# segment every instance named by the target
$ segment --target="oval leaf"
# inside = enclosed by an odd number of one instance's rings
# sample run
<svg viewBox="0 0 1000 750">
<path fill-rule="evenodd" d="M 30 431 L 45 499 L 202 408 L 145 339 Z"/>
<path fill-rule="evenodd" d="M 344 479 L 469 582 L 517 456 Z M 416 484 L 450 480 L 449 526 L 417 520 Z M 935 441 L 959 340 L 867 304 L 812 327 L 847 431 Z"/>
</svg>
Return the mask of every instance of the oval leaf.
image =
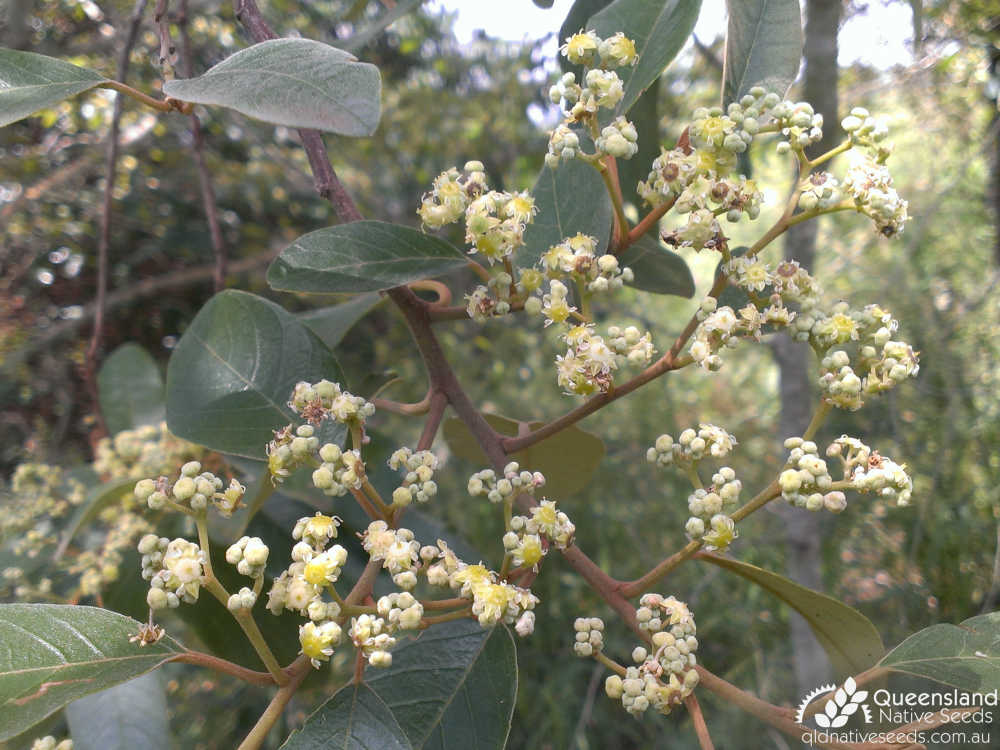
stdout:
<svg viewBox="0 0 1000 750">
<path fill-rule="evenodd" d="M 99 73 L 53 58 L 29 52 L 0 48 L 0 128 L 103 84 L 107 79 Z"/>
<path fill-rule="evenodd" d="M 343 383 L 343 376 L 335 357 L 316 335 L 280 306 L 249 293 L 229 290 L 217 294 L 203 307 L 180 340 L 170 360 L 167 375 L 167 425 L 173 434 L 222 452 L 262 459 L 273 431 L 297 419 L 287 404 L 295 384 L 303 379 L 312 382 L 325 378 Z M 331 423 L 320 440 L 342 440 L 343 430 Z"/>
<path fill-rule="evenodd" d="M 602 37 L 608 37 L 620 31 L 635 42 L 638 60 L 634 67 L 617 70 L 624 83 L 624 95 L 616 110 L 617 114 L 627 113 L 648 87 L 654 82 L 682 48 L 693 31 L 701 6 L 700 0 L 617 0 L 591 18 L 586 26 Z"/>
<path fill-rule="evenodd" d="M 628 285 L 637 289 L 658 294 L 673 295 L 689 298 L 693 296 L 695 291 L 694 281 L 690 269 L 685 261 L 680 256 L 664 247 L 654 235 L 646 234 L 630 246 L 619 258 L 620 264 L 632 269 L 635 278 Z"/>
<path fill-rule="evenodd" d="M 268 270 L 267 281 L 273 289 L 309 293 L 365 292 L 383 290 L 417 280 L 436 276 L 466 266 L 468 261 L 462 252 L 446 241 L 411 228 L 378 221 L 358 221 L 317 230 L 298 238 L 274 260 Z"/>
<path fill-rule="evenodd" d="M 308 717 L 302 727 L 291 734 L 281 747 L 287 750 L 325 750 L 329 748 L 340 748 L 346 750 L 412 750 L 406 736 L 387 706 L 371 688 L 364 684 L 351 684 L 344 687 Z"/>
<path fill-rule="evenodd" d="M 394 650 L 392 666 L 384 670 L 368 670 L 367 681 L 390 709 L 415 750 L 499 750 L 505 746 L 510 727 L 517 690 L 516 648 L 510 632 L 502 625 L 486 631 L 474 621 L 461 620 L 434 626 Z"/>
<path fill-rule="evenodd" d="M 576 426 L 572 426 L 554 435 L 510 456 L 510 460 L 519 462 L 523 470 L 540 471 L 546 477 L 545 494 L 558 499 L 571 495 L 586 487 L 604 455 L 605 450 L 603 442 L 596 436 Z M 459 418 L 450 418 L 443 424 L 443 434 L 451 452 L 479 467 L 489 466 L 490 462 L 474 437 Z M 503 435 L 513 437 L 519 434 L 518 428 L 522 423 L 498 415 L 488 414 L 484 418 L 496 430 Z M 545 423 L 535 422 L 526 426 L 533 431 Z M 574 456 L 571 462 L 566 460 L 566 456 Z"/>
<path fill-rule="evenodd" d="M 889 652 L 878 662 L 878 667 L 928 678 L 968 692 L 986 692 L 1000 689 L 1000 611 L 970 618 L 959 625 L 938 624 L 915 633 Z"/>
<path fill-rule="evenodd" d="M 170 750 L 167 699 L 160 673 L 148 673 L 135 679 L 73 702 L 66 707 L 66 717 L 75 750 L 133 750 L 138 747 L 147 750 Z"/>
<path fill-rule="evenodd" d="M 151 355 L 138 344 L 128 343 L 116 349 L 105 361 L 98 374 L 98 384 L 100 408 L 109 432 L 113 435 L 121 431 L 145 425 L 155 425 L 163 421 L 165 415 L 164 386 L 159 367 Z"/>
<path fill-rule="evenodd" d="M 165 83 L 163 89 L 168 96 L 194 103 L 227 107 L 253 118 L 284 126 L 319 130 L 353 136 L 371 135 L 377 127 L 380 114 L 380 75 L 375 65 L 359 62 L 347 52 L 316 41 L 303 39 L 274 39 L 251 46 L 234 54 L 196 78 L 171 80 Z"/>
<path fill-rule="evenodd" d="M 698 558 L 714 564 L 752 581 L 788 604 L 806 620 L 818 640 L 826 651 L 835 671 L 841 676 L 857 674 L 872 666 L 884 651 L 881 638 L 874 626 L 864 615 L 836 599 L 804 587 L 784 577 L 750 564 L 711 553 L 699 553 Z"/>
<path fill-rule="evenodd" d="M 140 623 L 117 613 L 92 607 L 42 604 L 2 604 L 0 608 L 0 712 L 0 740 L 5 740 L 18 734 L 70 702 L 138 676 L 156 668 L 185 649 L 167 635 L 156 643 L 143 647 L 128 640 L 140 629 Z"/>
<path fill-rule="evenodd" d="M 582 161 L 572 160 L 561 164 L 555 169 L 543 168 L 532 190 L 538 212 L 533 223 L 528 225 L 524 234 L 524 246 L 517 251 L 517 265 L 525 267 L 534 266 L 549 248 L 566 238 L 580 233 L 598 238 L 597 255 L 601 254 L 608 245 L 613 221 L 613 210 L 606 188 L 597 170 Z"/>
<path fill-rule="evenodd" d="M 723 95 L 725 104 L 738 100 L 757 84 L 783 96 L 797 76 L 802 53 L 803 41 L 799 0 L 727 0 L 729 17 L 723 76 Z"/>
</svg>

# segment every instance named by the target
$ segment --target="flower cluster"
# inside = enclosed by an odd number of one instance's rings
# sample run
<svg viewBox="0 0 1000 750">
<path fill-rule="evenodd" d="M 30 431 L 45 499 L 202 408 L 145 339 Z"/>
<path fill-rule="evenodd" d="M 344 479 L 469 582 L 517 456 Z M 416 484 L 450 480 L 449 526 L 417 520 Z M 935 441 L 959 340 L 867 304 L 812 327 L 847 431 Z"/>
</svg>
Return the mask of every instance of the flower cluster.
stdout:
<svg viewBox="0 0 1000 750">
<path fill-rule="evenodd" d="M 392 658 L 390 651 L 396 644 L 396 640 L 389 632 L 389 626 L 385 619 L 368 614 L 363 614 L 352 619 L 349 635 L 354 645 L 364 656 L 372 667 L 385 668 L 391 666 Z"/>
<path fill-rule="evenodd" d="M 273 482 L 279 482 L 288 477 L 296 469 L 311 462 L 319 446 L 319 438 L 315 436 L 315 428 L 309 424 L 303 424 L 293 430 L 292 425 L 288 425 L 274 432 L 274 438 L 267 444 L 266 451 L 268 459 L 268 468 Z"/>
<path fill-rule="evenodd" d="M 617 327 L 610 327 L 608 340 L 594 333 L 592 325 L 582 324 L 568 329 L 562 337 L 569 347 L 565 355 L 556 357 L 557 381 L 567 394 L 590 395 L 596 392 L 606 393 L 613 387 L 613 372 L 623 365 L 643 366 L 651 360 L 654 350 L 649 332 L 641 335 L 637 328 L 630 326 L 623 330 Z"/>
<path fill-rule="evenodd" d="M 170 507 L 200 514 L 204 514 L 210 501 L 221 515 L 229 517 L 241 504 L 246 488 L 234 478 L 227 487 L 221 478 L 210 472 L 202 472 L 202 464 L 197 461 L 189 461 L 182 466 L 179 478 L 171 485 L 165 476 L 158 479 L 143 479 L 136 483 L 134 493 L 136 498 L 147 503 L 148 507 L 154 510 Z"/>
<path fill-rule="evenodd" d="M 255 579 L 262 577 L 264 573 L 270 550 L 260 537 L 244 536 L 228 547 L 225 553 L 225 557 L 228 563 L 235 566 L 240 574 Z"/>
<path fill-rule="evenodd" d="M 536 209 L 532 196 L 526 192 L 513 193 L 490 190 L 472 201 L 466 210 L 466 242 L 472 246 L 470 253 L 478 252 L 491 264 L 509 257 L 515 250 L 523 245 L 523 234 L 528 224 L 532 222 Z"/>
<path fill-rule="evenodd" d="M 634 275 L 630 268 L 621 268 L 616 257 L 609 254 L 597 255 L 597 238 L 582 234 L 578 234 L 552 246 L 541 257 L 540 264 L 547 277 L 553 279 L 568 277 L 575 282 L 584 286 L 588 291 L 597 292 L 620 289 L 624 283 L 633 281 Z"/>
<path fill-rule="evenodd" d="M 314 486 L 325 494 L 331 496 L 341 496 L 352 490 L 359 489 L 363 485 L 366 476 L 365 467 L 358 450 L 343 451 L 335 444 L 327 443 L 320 448 L 318 455 L 321 462 L 319 467 L 312 472 L 312 482 Z"/>
<path fill-rule="evenodd" d="M 527 611 L 533 610 L 538 601 L 537 597 L 528 590 L 500 580 L 495 573 L 481 564 L 471 565 L 460 563 L 449 577 L 449 584 L 458 591 L 460 597 L 472 599 L 472 613 L 483 627 L 489 627 L 501 621 L 509 624 L 514 623 Z"/>
<path fill-rule="evenodd" d="M 543 500 L 540 504 L 531 508 L 529 516 L 512 516 L 508 529 L 503 538 L 504 547 L 514 566 L 529 568 L 537 571 L 537 566 L 548 550 L 547 544 L 543 542 L 543 538 L 558 549 L 565 549 L 572 541 L 575 530 L 575 526 L 564 512 L 557 510 L 555 501 Z"/>
<path fill-rule="evenodd" d="M 362 537 L 362 545 L 372 560 L 382 561 L 384 567 L 392 576 L 395 584 L 406 590 L 412 589 L 417 584 L 416 565 L 419 558 L 420 543 L 414 539 L 413 531 L 405 528 L 391 529 L 385 521 L 377 520 L 370 523 Z"/>
<path fill-rule="evenodd" d="M 846 500 L 843 492 L 831 489 L 833 482 L 825 460 L 818 455 L 817 445 L 812 441 L 806 441 L 799 437 L 792 437 L 785 440 L 784 445 L 790 452 L 784 469 L 779 476 L 778 482 L 783 498 L 792 505 L 812 511 L 825 509 L 835 513 L 842 512 L 846 506 Z"/>
<path fill-rule="evenodd" d="M 302 653 L 309 658 L 314 668 L 320 668 L 322 662 L 330 659 L 334 652 L 334 647 L 340 643 L 342 636 L 342 630 L 339 624 L 332 620 L 325 620 L 319 623 L 311 621 L 300 626 L 299 633 L 299 639 Z"/>
<path fill-rule="evenodd" d="M 573 648 L 577 656 L 584 657 L 591 657 L 594 653 L 603 650 L 603 638 L 604 624 L 603 620 L 597 617 L 586 618 L 582 617 L 574 621 L 575 638 Z"/>
<path fill-rule="evenodd" d="M 724 346 L 733 347 L 737 345 L 741 334 L 751 336 L 759 334 L 760 324 L 755 317 L 751 319 L 743 315 L 739 315 L 729 306 L 718 307 L 714 298 L 708 297 L 703 302 L 699 310 L 700 322 L 692 336 L 688 351 L 693 361 L 707 371 L 716 371 L 722 367 L 722 358 L 718 353 Z"/>
<path fill-rule="evenodd" d="M 181 538 L 171 540 L 151 534 L 141 537 L 137 547 L 141 555 L 142 577 L 151 584 L 147 596 L 147 603 L 152 610 L 177 607 L 182 602 L 190 604 L 197 602 L 201 585 L 205 555 L 197 544 Z"/>
<path fill-rule="evenodd" d="M 507 499 L 512 499 L 522 492 L 533 496 L 536 489 L 543 487 L 545 483 L 545 477 L 539 472 L 533 472 L 522 470 L 517 462 L 509 462 L 504 468 L 501 477 L 492 469 L 486 469 L 473 474 L 468 481 L 467 488 L 469 494 L 474 497 L 485 496 L 491 503 L 499 503 Z"/>
<path fill-rule="evenodd" d="M 327 418 L 350 426 L 363 424 L 375 411 L 374 405 L 362 398 L 342 390 L 339 384 L 324 379 L 316 383 L 300 382 L 296 384 L 288 404 L 293 411 L 307 421 L 310 425 L 317 426 Z"/>
<path fill-rule="evenodd" d="M 844 302 L 839 302 L 828 310 L 806 304 L 792 326 L 798 331 L 798 338 L 808 340 L 817 351 L 826 352 L 821 361 L 821 376 L 819 382 L 827 399 L 840 408 L 857 411 L 863 404 L 865 397 L 887 391 L 919 372 L 918 357 L 908 343 L 891 338 L 899 324 L 888 312 L 876 305 L 869 305 L 859 310 L 852 309 Z M 838 348 L 847 345 L 856 346 L 856 355 L 853 360 L 846 349 Z"/>
<path fill-rule="evenodd" d="M 176 437 L 169 432 L 164 421 L 156 425 L 148 425 L 129 430 L 120 431 L 112 437 L 104 437 L 96 444 L 94 467 L 98 474 L 114 478 L 125 477 L 136 479 L 168 473 L 178 465 L 191 460 L 203 460 L 206 452 L 203 448 Z"/>
<path fill-rule="evenodd" d="M 461 175 L 453 168 L 439 175 L 434 181 L 432 191 L 424 195 L 421 206 L 418 210 L 424 228 L 438 228 L 457 221 L 464 216 L 466 229 L 465 240 L 470 246 L 470 254 L 478 252 L 491 264 L 504 260 L 523 244 L 523 235 L 527 225 L 531 223 L 537 210 L 531 195 L 526 192 L 504 192 L 489 190 L 482 163 L 478 161 L 470 161 L 465 166 Z M 477 305 L 483 306 L 485 291 L 476 290 Z"/>
<path fill-rule="evenodd" d="M 688 507 L 691 514 L 684 529 L 690 538 L 703 540 L 707 549 L 726 549 L 737 535 L 734 522 L 730 515 L 738 505 L 742 484 L 731 467 L 722 467 L 712 476 L 712 485 L 706 488 L 698 488 L 688 497 Z"/>
<path fill-rule="evenodd" d="M 633 124 L 620 116 L 602 129 L 595 140 L 596 154 L 588 155 L 581 152 L 579 138 L 571 126 L 582 123 L 592 127 L 596 135 L 598 113 L 600 109 L 614 110 L 624 97 L 624 85 L 622 79 L 613 69 L 633 65 L 638 61 L 633 41 L 620 32 L 609 38 L 601 39 L 594 31 L 581 31 L 567 39 L 560 51 L 571 63 L 584 66 L 581 86 L 573 72 L 565 73 L 549 90 L 549 100 L 564 107 L 565 120 L 551 132 L 545 164 L 554 169 L 563 161 L 578 158 L 592 160 L 606 154 L 619 158 L 629 158 L 637 152 L 637 133 Z"/>
<path fill-rule="evenodd" d="M 414 452 L 405 447 L 395 451 L 390 457 L 387 465 L 394 470 L 404 469 L 405 473 L 402 485 L 396 488 L 392 494 L 393 504 L 400 507 L 405 507 L 415 500 L 419 503 L 426 502 L 437 493 L 437 485 L 433 478 L 434 471 L 438 468 L 438 458 L 431 452 L 426 450 Z"/>
<path fill-rule="evenodd" d="M 663 714 L 667 714 L 693 691 L 699 680 L 694 653 L 698 646 L 694 619 L 686 605 L 672 597 L 649 593 L 641 598 L 637 616 L 641 628 L 651 633 L 652 655 L 642 645 L 632 651 L 633 661 L 640 665 L 628 668 L 624 679 L 616 675 L 609 676 L 605 683 L 605 691 L 610 698 L 621 701 L 627 711 L 637 717 L 651 707 Z"/>
<path fill-rule="evenodd" d="M 892 145 L 885 142 L 888 135 L 888 127 L 885 122 L 871 116 L 868 110 L 862 107 L 854 107 L 849 114 L 841 122 L 841 126 L 848 134 L 852 143 L 866 148 L 872 157 L 879 163 L 883 163 L 892 152 Z"/>
<path fill-rule="evenodd" d="M 829 208 L 840 202 L 842 195 L 841 188 L 837 179 L 829 173 L 824 171 L 820 171 L 810 174 L 805 186 L 798 198 L 798 207 L 804 211 Z"/>
<path fill-rule="evenodd" d="M 399 630 L 411 630 L 419 628 L 424 611 L 423 605 L 408 592 L 392 593 L 379 598 L 376 607 L 379 616 L 384 619 L 389 633 L 393 633 Z"/>
<path fill-rule="evenodd" d="M 339 578 L 348 556 L 346 549 L 338 544 L 327 546 L 337 535 L 340 518 L 317 513 L 313 516 L 300 518 L 293 529 L 292 535 L 296 542 L 291 551 L 292 563 L 274 581 L 269 592 L 267 607 L 276 616 L 286 609 L 296 611 L 310 620 L 299 628 L 300 651 L 309 658 L 316 669 L 333 654 L 333 649 L 341 640 L 341 627 L 337 619 L 342 612 L 333 585 Z M 242 550 L 244 561 L 252 544 L 248 543 Z M 323 598 L 328 591 L 333 599 Z M 231 547 L 227 554 L 227 561 L 230 556 Z"/>
<path fill-rule="evenodd" d="M 530 509 L 530 517 L 516 516 L 511 519 L 511 528 L 514 532 L 532 535 L 543 534 L 558 549 L 565 549 L 571 543 L 575 530 L 575 526 L 564 512 L 558 510 L 554 501 L 548 500 L 542 500 L 540 504 Z"/>
<path fill-rule="evenodd" d="M 864 158 L 852 165 L 844 179 L 843 186 L 847 193 L 853 198 L 856 210 L 868 216 L 875 222 L 877 230 L 886 237 L 892 237 L 900 233 L 908 217 L 908 203 L 900 197 L 893 186 L 893 180 L 886 166 Z"/>
<path fill-rule="evenodd" d="M 464 215 L 469 203 L 487 190 L 484 169 L 482 163 L 477 161 L 470 161 L 465 165 L 462 175 L 453 167 L 434 178 L 432 191 L 423 196 L 421 206 L 417 212 L 421 219 L 423 229 L 437 229 L 459 220 Z"/>
<path fill-rule="evenodd" d="M 905 470 L 906 467 L 880 455 L 859 440 L 844 435 L 828 447 L 827 452 L 828 457 L 839 457 L 843 463 L 845 479 L 850 480 L 851 488 L 863 493 L 873 493 L 900 506 L 908 506 L 912 491 L 912 481 Z"/>
<path fill-rule="evenodd" d="M 647 450 L 646 456 L 648 461 L 662 467 L 680 463 L 685 464 L 701 460 L 706 457 L 720 459 L 729 455 L 737 444 L 735 437 L 722 428 L 712 424 L 700 423 L 697 431 L 692 428 L 684 429 L 676 441 L 668 434 L 660 435 L 652 447 Z"/>
</svg>

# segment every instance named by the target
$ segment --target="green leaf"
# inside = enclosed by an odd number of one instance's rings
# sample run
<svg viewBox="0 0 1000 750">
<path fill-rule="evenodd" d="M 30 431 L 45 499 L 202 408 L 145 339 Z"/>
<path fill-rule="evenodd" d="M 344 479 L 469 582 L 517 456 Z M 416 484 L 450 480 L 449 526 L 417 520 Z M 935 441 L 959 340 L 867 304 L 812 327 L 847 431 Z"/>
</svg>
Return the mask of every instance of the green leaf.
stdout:
<svg viewBox="0 0 1000 750">
<path fill-rule="evenodd" d="M 10 124 L 105 83 L 107 79 L 99 73 L 53 58 L 33 53 L 4 48 L 0 48 L 0 128 Z"/>
<path fill-rule="evenodd" d="M 475 621 L 465 620 L 436 625 L 394 649 L 391 668 L 366 672 L 367 683 L 385 701 L 415 750 L 499 750 L 506 745 L 517 691 L 517 668 L 515 644 L 509 631 L 503 625 L 485 631 Z"/>
<path fill-rule="evenodd" d="M 159 673 L 152 672 L 73 702 L 66 707 L 66 717 L 74 750 L 133 750 L 138 747 L 147 750 L 171 750 L 167 701 L 163 681 Z"/>
<path fill-rule="evenodd" d="M 620 31 L 635 42 L 638 60 L 634 67 L 617 69 L 624 83 L 624 97 L 616 109 L 617 114 L 627 113 L 648 87 L 654 82 L 682 48 L 693 31 L 701 6 L 701 0 L 617 0 L 588 20 L 587 27 L 595 30 L 600 37 L 608 37 Z"/>
<path fill-rule="evenodd" d="M 619 258 L 620 265 L 630 267 L 634 274 L 634 280 L 628 285 L 641 290 L 661 294 L 673 295 L 689 298 L 693 296 L 695 289 L 693 277 L 687 264 L 680 256 L 664 247 L 654 235 L 646 234 L 630 246 Z"/>
<path fill-rule="evenodd" d="M 701 553 L 699 558 L 737 574 L 757 584 L 788 604 L 805 619 L 830 659 L 834 669 L 841 677 L 858 674 L 873 665 L 885 651 L 880 636 L 874 626 L 864 615 L 836 599 L 804 587 L 784 577 L 753 565 L 711 553 Z"/>
<path fill-rule="evenodd" d="M 538 212 L 532 224 L 528 225 L 523 236 L 525 244 L 517 253 L 517 265 L 524 267 L 533 266 L 550 247 L 577 233 L 593 236 L 598 240 L 597 253 L 601 255 L 608 244 L 613 222 L 613 210 L 606 188 L 597 170 L 582 161 L 573 160 L 561 163 L 555 170 L 544 166 L 532 190 Z"/>
<path fill-rule="evenodd" d="M 286 750 L 325 750 L 330 747 L 345 750 L 412 750 L 406 736 L 387 706 L 371 688 L 362 683 L 345 686 L 307 718 L 303 726 L 291 734 L 280 747 Z"/>
<path fill-rule="evenodd" d="M 140 623 L 117 613 L 92 607 L 43 604 L 1 604 L 0 609 L 0 714 L 0 740 L 5 740 L 18 734 L 70 702 L 138 676 L 158 667 L 185 649 L 167 635 L 156 643 L 144 647 L 128 639 L 140 629 Z"/>
<path fill-rule="evenodd" d="M 571 426 L 554 435 L 511 455 L 510 460 L 519 462 L 523 470 L 539 471 L 546 477 L 545 494 L 559 499 L 573 494 L 586 487 L 604 455 L 605 450 L 603 442 L 596 436 L 576 426 Z M 453 453 L 479 467 L 491 466 L 489 461 L 464 423 L 459 418 L 449 418 L 443 424 L 443 435 Z M 492 427 L 505 436 L 517 436 L 522 423 L 498 415 L 488 414 L 484 417 Z M 534 422 L 524 425 L 530 430 L 536 429 L 545 423 Z M 573 461 L 567 461 L 566 456 L 573 456 Z"/>
<path fill-rule="evenodd" d="M 358 221 L 317 230 L 300 237 L 282 252 L 272 263 L 267 272 L 267 282 L 276 290 L 310 293 L 334 293 L 379 291 L 420 279 L 437 276 L 467 265 L 467 258 L 462 252 L 444 240 L 408 227 L 375 221 Z"/>
<path fill-rule="evenodd" d="M 325 378 L 343 383 L 343 376 L 335 357 L 313 332 L 277 304 L 248 293 L 228 289 L 216 295 L 203 307 L 180 340 L 170 360 L 167 373 L 167 416 L 169 429 L 175 435 L 225 453 L 262 459 L 273 431 L 298 419 L 287 404 L 295 384 L 303 380 L 312 382 Z M 343 440 L 343 430 L 324 430 L 321 440 Z"/>
<path fill-rule="evenodd" d="M 237 52 L 198 77 L 167 81 L 162 88 L 167 96 L 194 103 L 227 107 L 253 118 L 288 127 L 312 129 L 352 136 L 370 136 L 377 127 L 380 114 L 380 74 L 374 65 L 359 62 L 347 52 L 314 40 L 281 38 L 263 42 Z"/>
<path fill-rule="evenodd" d="M 356 296 L 349 300 L 339 304 L 302 313 L 297 316 L 299 320 L 307 325 L 330 349 L 334 349 L 353 326 L 385 298 L 374 291 Z"/>
<path fill-rule="evenodd" d="M 165 402 L 164 385 L 159 367 L 151 355 L 142 347 L 133 343 L 127 343 L 117 348 L 105 361 L 98 374 L 98 384 L 100 408 L 109 431 L 113 435 L 121 431 L 145 425 L 156 425 L 163 421 L 165 414 Z"/>
<path fill-rule="evenodd" d="M 803 41 L 799 0 L 727 0 L 729 17 L 723 76 L 723 89 L 724 105 L 737 100 L 758 84 L 783 96 L 797 76 L 802 53 Z"/>
<path fill-rule="evenodd" d="M 949 624 L 938 624 L 915 633 L 885 655 L 878 663 L 878 667 L 928 678 L 965 691 L 982 693 L 1000 689 L 1000 611 L 969 618 L 957 626 Z"/>
<path fill-rule="evenodd" d="M 114 480 L 94 487 L 89 491 L 87 499 L 76 509 L 73 517 L 63 533 L 60 543 L 53 556 L 53 560 L 59 560 L 72 540 L 82 527 L 91 521 L 110 504 L 120 502 L 126 494 L 130 496 L 137 481 L 130 478 Z"/>
</svg>

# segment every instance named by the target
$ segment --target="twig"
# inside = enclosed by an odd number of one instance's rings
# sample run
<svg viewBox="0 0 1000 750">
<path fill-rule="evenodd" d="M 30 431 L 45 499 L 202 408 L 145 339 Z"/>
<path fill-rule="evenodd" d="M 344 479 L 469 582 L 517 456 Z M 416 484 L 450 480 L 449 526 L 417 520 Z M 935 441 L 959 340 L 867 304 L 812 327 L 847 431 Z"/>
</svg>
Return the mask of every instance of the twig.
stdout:
<svg viewBox="0 0 1000 750">
<path fill-rule="evenodd" d="M 190 650 L 181 653 L 170 659 L 170 661 L 201 666 L 236 677 L 250 684 L 262 686 L 270 686 L 275 684 L 274 679 L 270 673 L 251 670 L 213 655 Z"/>
<path fill-rule="evenodd" d="M 160 40 L 159 63 L 161 67 L 168 64 L 172 66 L 176 63 L 176 49 L 171 40 L 167 16 L 169 0 L 158 0 L 154 9 L 154 21 L 157 25 Z M 186 8 L 182 8 L 181 12 L 182 18 L 186 13 Z M 190 77 L 190 73 L 186 73 L 184 77 Z"/>
<path fill-rule="evenodd" d="M 217 202 L 214 188 L 206 162 L 204 152 L 204 133 L 197 115 L 193 111 L 190 115 L 195 164 L 198 172 L 202 203 L 209 230 L 215 261 L 213 279 L 215 291 L 220 291 L 224 288 L 228 259 L 228 254 L 218 216 Z M 182 74 L 186 79 L 194 76 L 193 59 L 188 28 L 188 0 L 180 0 L 180 7 L 177 23 L 181 40 L 181 57 L 180 62 Z M 161 2 L 165 9 L 167 0 L 158 0 L 158 12 Z"/>
<path fill-rule="evenodd" d="M 430 409 L 427 416 L 422 433 L 417 444 L 417 450 L 430 450 L 443 417 L 443 415 L 448 403 L 448 397 L 443 393 L 439 392 L 435 392 L 431 398 Z"/>
<path fill-rule="evenodd" d="M 714 746 L 709 733 L 699 702 L 693 693 L 685 697 L 684 701 L 692 718 L 698 740 L 702 750 L 714 750 Z"/>
<path fill-rule="evenodd" d="M 239 746 L 238 750 L 256 750 L 262 746 L 268 734 L 283 712 L 291 698 L 310 671 L 310 660 L 303 655 L 295 660 L 287 671 L 290 678 L 288 682 L 279 689 L 251 731 Z"/>
<path fill-rule="evenodd" d="M 107 292 L 108 262 L 114 187 L 119 149 L 119 137 L 124 98 L 119 94 L 116 98 L 109 132 L 104 175 L 105 182 L 101 214 L 98 244 L 97 292 L 93 331 L 86 355 L 85 378 L 100 430 L 106 434 L 107 428 L 98 405 L 97 368 L 98 355 L 102 340 Z M 120 51 L 116 72 L 117 81 L 124 81 L 127 76 L 131 52 L 137 38 L 147 0 L 137 0 L 132 13 L 124 42 Z"/>
<path fill-rule="evenodd" d="M 320 133 L 314 130 L 297 129 L 303 147 L 306 152 L 314 178 L 315 187 L 320 196 L 330 201 L 339 217 L 346 222 L 360 221 L 362 217 L 356 205 L 339 180 L 329 159 L 325 144 Z M 255 0 L 233 0 L 233 5 L 236 16 L 257 43 L 278 38 L 263 18 Z"/>
</svg>

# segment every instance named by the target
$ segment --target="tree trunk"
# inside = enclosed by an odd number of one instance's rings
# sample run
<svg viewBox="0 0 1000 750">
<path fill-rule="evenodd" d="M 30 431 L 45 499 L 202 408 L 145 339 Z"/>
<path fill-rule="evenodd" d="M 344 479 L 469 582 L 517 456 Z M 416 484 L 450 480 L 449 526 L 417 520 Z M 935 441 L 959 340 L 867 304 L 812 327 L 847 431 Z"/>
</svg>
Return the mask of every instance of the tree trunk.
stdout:
<svg viewBox="0 0 1000 750">
<path fill-rule="evenodd" d="M 842 134 L 839 126 L 837 84 L 837 36 L 841 14 L 841 0 L 808 0 L 804 48 L 805 68 L 802 95 L 824 118 L 824 138 L 810 149 L 811 158 L 838 144 Z M 781 409 L 779 421 L 779 440 L 802 434 L 809 422 L 815 400 L 810 375 L 810 353 L 807 346 L 782 335 L 774 343 L 773 350 L 779 369 Z M 781 505 L 778 512 L 785 522 L 787 571 L 792 580 L 813 589 L 822 589 L 821 515 Z M 825 653 L 804 619 L 793 612 L 790 623 L 794 669 L 800 694 L 830 680 L 831 669 Z M 785 258 L 798 260 L 805 268 L 812 269 L 815 260 L 817 227 L 815 220 L 792 226 L 786 235 Z"/>
</svg>

